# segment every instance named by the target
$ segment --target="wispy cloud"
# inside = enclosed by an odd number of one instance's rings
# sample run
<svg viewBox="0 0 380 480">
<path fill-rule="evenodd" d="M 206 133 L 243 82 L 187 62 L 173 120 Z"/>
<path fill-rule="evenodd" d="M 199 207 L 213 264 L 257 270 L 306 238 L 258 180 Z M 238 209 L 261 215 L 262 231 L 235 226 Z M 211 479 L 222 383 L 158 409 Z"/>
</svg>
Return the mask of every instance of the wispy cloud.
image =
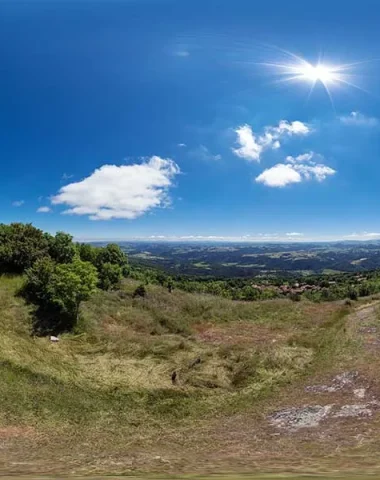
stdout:
<svg viewBox="0 0 380 480">
<path fill-rule="evenodd" d="M 18 201 L 13 201 L 12 204 L 13 207 L 20 207 L 24 205 L 25 203 L 25 201 L 23 200 L 16 200 Z"/>
<path fill-rule="evenodd" d="M 287 122 L 289 121 L 281 120 L 278 126 L 268 126 L 264 128 L 264 133 L 260 135 L 256 135 L 248 124 L 238 127 L 235 131 L 237 139 L 238 148 L 232 148 L 234 154 L 249 161 L 253 161 L 260 162 L 261 156 L 265 150 L 274 150 L 280 148 L 282 140 L 287 137 L 296 136 L 304 136 L 310 134 L 312 131 L 309 125 L 299 121 Z"/>
<path fill-rule="evenodd" d="M 169 188 L 173 185 L 174 177 L 180 173 L 178 165 L 172 160 L 154 156 L 140 164 L 124 165 L 120 166 L 114 165 L 103 165 L 82 181 L 69 184 L 61 188 L 58 194 L 51 199 L 53 204 L 61 204 L 70 206 L 62 213 L 77 215 L 86 215 L 92 220 L 107 220 L 115 218 L 134 219 L 148 212 L 154 208 L 170 206 L 170 199 L 168 194 Z"/>
<path fill-rule="evenodd" d="M 50 207 L 46 206 L 42 206 L 37 209 L 37 213 L 48 213 L 52 212 L 52 209 Z"/>
<path fill-rule="evenodd" d="M 369 239 L 375 239 L 380 238 L 380 233 L 372 232 L 362 232 L 356 233 L 357 232 L 344 236 L 344 238 L 349 239 L 364 239 L 362 240 Z"/>
<path fill-rule="evenodd" d="M 258 182 L 270 187 L 284 187 L 290 184 L 310 180 L 315 180 L 319 182 L 323 181 L 329 176 L 333 175 L 337 172 L 330 167 L 324 164 L 315 162 L 314 159 L 318 159 L 320 162 L 324 160 L 323 156 L 314 152 L 309 152 L 296 157 L 290 156 L 286 157 L 286 163 L 281 163 L 263 171 L 255 180 Z"/>
<path fill-rule="evenodd" d="M 339 117 L 341 123 L 345 125 L 352 126 L 372 128 L 380 126 L 380 121 L 378 118 L 367 116 L 357 111 L 353 111 L 348 115 Z"/>
<path fill-rule="evenodd" d="M 176 145 L 180 148 L 182 148 L 186 147 L 186 144 L 185 143 L 179 143 Z"/>
<path fill-rule="evenodd" d="M 194 234 L 184 235 L 151 235 L 148 240 L 167 241 L 174 241 L 195 242 L 199 241 L 212 242 L 273 242 L 280 241 L 278 242 L 295 241 L 304 241 L 303 234 L 301 233 L 257 233 L 251 235 L 251 234 L 231 236 L 227 235 L 198 235 Z M 145 240 L 148 238 L 141 238 Z"/>
<path fill-rule="evenodd" d="M 219 154 L 215 154 L 211 153 L 209 149 L 205 146 L 204 145 L 200 145 L 200 146 L 189 152 L 189 156 L 196 159 L 204 161 L 218 161 L 222 159 L 222 156 Z"/>
<path fill-rule="evenodd" d="M 72 174 L 63 173 L 62 177 L 60 178 L 64 181 L 68 180 L 74 177 L 73 176 Z"/>
</svg>

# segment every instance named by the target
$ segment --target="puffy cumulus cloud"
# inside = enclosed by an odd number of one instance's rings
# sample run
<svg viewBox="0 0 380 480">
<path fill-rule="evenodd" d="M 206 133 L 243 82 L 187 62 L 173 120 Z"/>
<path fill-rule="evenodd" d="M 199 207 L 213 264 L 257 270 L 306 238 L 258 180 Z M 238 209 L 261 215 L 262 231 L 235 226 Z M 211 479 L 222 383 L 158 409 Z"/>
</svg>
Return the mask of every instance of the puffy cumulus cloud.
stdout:
<svg viewBox="0 0 380 480">
<path fill-rule="evenodd" d="M 281 135 L 285 133 L 291 135 L 308 135 L 311 131 L 310 127 L 304 123 L 300 121 L 296 121 L 290 122 L 283 120 L 281 120 L 278 127 L 266 127 L 271 131 L 276 132 Z"/>
<path fill-rule="evenodd" d="M 282 139 L 285 137 L 294 136 L 302 136 L 310 134 L 312 130 L 309 126 L 299 121 L 290 122 L 283 120 L 281 120 L 278 126 L 268 126 L 264 128 L 264 133 L 260 135 L 256 135 L 248 124 L 238 127 L 235 131 L 237 139 L 238 148 L 232 148 L 234 154 L 249 161 L 255 161 L 259 162 L 264 151 L 269 149 L 274 150 L 280 148 Z"/>
<path fill-rule="evenodd" d="M 37 209 L 37 213 L 49 213 L 53 210 L 50 207 L 46 206 L 42 206 Z"/>
<path fill-rule="evenodd" d="M 234 130 L 237 135 L 237 143 L 241 146 L 238 148 L 232 150 L 238 157 L 243 158 L 250 161 L 260 161 L 260 157 L 263 150 L 263 146 L 259 143 L 250 126 L 244 125 Z"/>
<path fill-rule="evenodd" d="M 222 159 L 222 156 L 219 154 L 214 155 L 216 154 L 211 153 L 209 149 L 205 146 L 204 145 L 200 145 L 199 147 L 189 152 L 189 156 L 196 159 L 204 161 L 218 161 Z"/>
<path fill-rule="evenodd" d="M 367 116 L 357 111 L 353 111 L 348 115 L 339 117 L 341 123 L 345 125 L 352 126 L 365 127 L 372 128 L 380 126 L 380 121 L 378 118 L 372 117 Z"/>
<path fill-rule="evenodd" d="M 278 164 L 264 171 L 255 179 L 257 183 L 258 182 L 270 187 L 283 187 L 289 184 L 294 183 L 298 183 L 302 181 L 302 178 L 299 172 L 296 171 L 291 165 L 283 164 Z"/>
<path fill-rule="evenodd" d="M 91 175 L 79 182 L 69 184 L 61 188 L 57 195 L 53 196 L 51 200 L 53 204 L 70 206 L 62 213 L 76 215 L 85 215 L 94 220 L 107 220 L 115 218 L 124 219 L 134 219 L 157 207 L 166 207 L 171 203 L 168 194 L 168 190 L 172 186 L 175 176 L 181 172 L 178 166 L 173 160 L 154 156 L 140 164 L 124 165 L 104 165 L 94 171 Z"/>
<path fill-rule="evenodd" d="M 18 201 L 13 201 L 12 204 L 13 207 L 20 207 L 24 205 L 25 203 L 25 201 L 23 200 L 16 200 Z"/>
<path fill-rule="evenodd" d="M 286 163 L 281 163 L 263 171 L 255 180 L 258 182 L 270 187 L 282 187 L 294 183 L 299 183 L 305 180 L 315 180 L 319 182 L 336 173 L 336 171 L 330 167 L 324 164 L 315 162 L 314 159 L 324 160 L 322 156 L 313 152 L 309 152 L 295 157 L 290 156 L 286 157 Z"/>
</svg>

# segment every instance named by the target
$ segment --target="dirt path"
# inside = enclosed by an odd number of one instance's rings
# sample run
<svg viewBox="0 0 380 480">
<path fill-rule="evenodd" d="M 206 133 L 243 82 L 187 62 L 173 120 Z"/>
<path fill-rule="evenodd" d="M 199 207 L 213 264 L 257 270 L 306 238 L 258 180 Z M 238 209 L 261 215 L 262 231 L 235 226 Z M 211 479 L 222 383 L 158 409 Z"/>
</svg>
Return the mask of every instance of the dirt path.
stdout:
<svg viewBox="0 0 380 480">
<path fill-rule="evenodd" d="M 354 334 L 358 336 L 366 348 L 372 349 L 376 349 L 380 348 L 380 302 L 378 301 L 358 307 L 350 317 L 350 325 L 353 330 Z"/>
</svg>

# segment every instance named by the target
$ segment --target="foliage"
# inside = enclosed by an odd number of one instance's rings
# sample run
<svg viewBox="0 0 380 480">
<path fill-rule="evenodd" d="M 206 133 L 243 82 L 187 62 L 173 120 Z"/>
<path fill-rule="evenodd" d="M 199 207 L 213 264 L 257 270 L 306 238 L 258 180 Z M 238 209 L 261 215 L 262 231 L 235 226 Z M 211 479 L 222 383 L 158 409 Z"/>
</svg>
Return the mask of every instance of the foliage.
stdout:
<svg viewBox="0 0 380 480">
<path fill-rule="evenodd" d="M 51 238 L 49 249 L 49 253 L 52 259 L 58 263 L 68 263 L 72 262 L 77 252 L 75 245 L 72 240 L 74 240 L 72 236 L 66 233 L 62 232 L 58 232 L 55 236 Z"/>
<path fill-rule="evenodd" d="M 65 313 L 74 319 L 78 319 L 79 307 L 81 302 L 87 300 L 95 292 L 98 281 L 98 276 L 95 267 L 88 262 L 84 262 L 76 258 L 72 263 L 57 265 L 50 282 L 47 287 L 50 297 L 52 303 L 56 305 Z"/>
<path fill-rule="evenodd" d="M 77 249 L 80 259 L 83 261 L 89 262 L 95 265 L 97 264 L 97 260 L 98 254 L 100 249 L 95 247 L 88 243 L 82 243 L 77 245 Z"/>
<path fill-rule="evenodd" d="M 106 263 L 120 266 L 122 269 L 127 263 L 127 257 L 118 244 L 110 244 L 105 247 L 99 249 L 96 260 L 98 267 Z"/>
<path fill-rule="evenodd" d="M 99 273 L 99 287 L 104 290 L 108 290 L 115 286 L 119 284 L 119 283 L 122 278 L 122 269 L 119 265 L 110 263 L 102 263 L 98 269 Z"/>
<path fill-rule="evenodd" d="M 9 225 L 0 224 L 0 272 L 21 273 L 32 266 L 34 262 L 48 255 L 49 245 L 49 236 L 45 235 L 42 231 L 29 224 L 14 223 Z"/>
<path fill-rule="evenodd" d="M 27 270 L 26 274 L 27 280 L 24 289 L 24 293 L 27 298 L 39 306 L 39 316 L 42 317 L 45 323 L 42 328 L 44 330 L 65 329 L 72 328 L 75 324 L 78 318 L 80 303 L 89 298 L 91 294 L 95 292 L 98 279 L 97 272 L 94 266 L 89 263 L 76 259 L 71 263 L 63 264 L 55 264 L 50 258 L 46 257 L 35 263 L 33 267 Z"/>
<path fill-rule="evenodd" d="M 135 290 L 133 294 L 133 298 L 140 297 L 145 298 L 146 294 L 147 294 L 145 286 L 142 284 L 141 283 Z"/>
</svg>

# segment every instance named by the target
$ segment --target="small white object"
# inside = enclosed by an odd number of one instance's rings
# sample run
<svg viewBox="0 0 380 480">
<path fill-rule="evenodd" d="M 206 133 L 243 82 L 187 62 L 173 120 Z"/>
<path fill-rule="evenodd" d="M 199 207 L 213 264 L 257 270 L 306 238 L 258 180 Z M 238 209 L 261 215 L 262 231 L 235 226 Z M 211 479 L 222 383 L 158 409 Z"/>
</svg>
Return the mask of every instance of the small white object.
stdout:
<svg viewBox="0 0 380 480">
<path fill-rule="evenodd" d="M 50 341 L 54 343 L 55 343 L 59 342 L 59 338 L 55 336 L 50 336 Z"/>
</svg>

